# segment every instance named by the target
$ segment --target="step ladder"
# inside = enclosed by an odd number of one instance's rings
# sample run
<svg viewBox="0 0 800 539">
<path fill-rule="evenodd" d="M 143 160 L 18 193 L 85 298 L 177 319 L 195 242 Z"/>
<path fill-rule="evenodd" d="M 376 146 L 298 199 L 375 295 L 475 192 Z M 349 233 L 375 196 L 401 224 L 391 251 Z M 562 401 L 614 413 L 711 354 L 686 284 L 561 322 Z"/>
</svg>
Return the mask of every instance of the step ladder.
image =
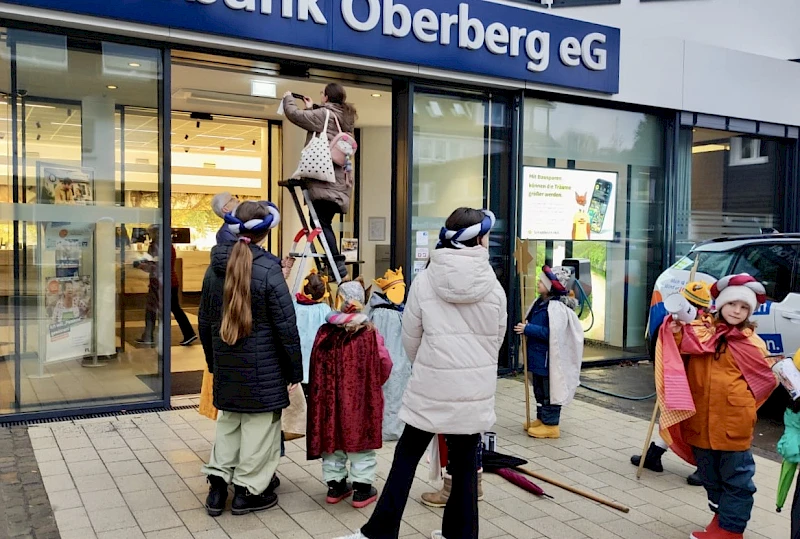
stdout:
<svg viewBox="0 0 800 539">
<path fill-rule="evenodd" d="M 305 275 L 304 267 L 307 259 L 315 260 L 318 271 L 322 274 L 323 270 L 322 261 L 327 262 L 329 270 L 337 285 L 341 284 L 342 279 L 326 238 L 323 232 L 315 209 L 308 193 L 306 182 L 302 180 L 291 179 L 279 181 L 278 185 L 288 189 L 292 197 L 294 205 L 301 222 L 302 228 L 296 235 L 289 256 L 301 262 L 297 272 L 293 293 L 297 293 Z M 310 227 L 298 194 L 299 189 L 307 206 L 313 228 Z M 305 238 L 305 248 L 299 252 L 298 245 Z M 318 251 L 314 241 L 318 241 L 322 248 L 322 252 Z"/>
</svg>

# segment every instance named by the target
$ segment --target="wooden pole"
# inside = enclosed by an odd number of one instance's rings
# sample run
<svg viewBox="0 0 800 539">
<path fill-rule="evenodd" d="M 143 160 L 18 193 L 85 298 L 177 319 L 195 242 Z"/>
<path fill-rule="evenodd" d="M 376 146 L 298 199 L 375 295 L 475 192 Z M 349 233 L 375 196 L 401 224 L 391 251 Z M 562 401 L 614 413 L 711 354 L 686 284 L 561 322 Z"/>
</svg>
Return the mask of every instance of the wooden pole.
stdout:
<svg viewBox="0 0 800 539">
<path fill-rule="evenodd" d="M 630 511 L 629 507 L 623 505 L 601 497 L 589 492 L 565 484 L 561 482 L 547 477 L 522 467 L 517 467 L 516 470 L 524 474 L 548 483 L 568 491 L 605 505 L 626 513 Z"/>
<path fill-rule="evenodd" d="M 523 365 L 525 393 L 526 415 L 526 422 L 524 428 L 527 432 L 531 425 L 530 392 L 530 387 L 527 363 L 527 338 L 523 333 L 520 337 L 521 354 Z M 520 297 L 522 320 L 523 324 L 525 321 L 524 280 L 524 275 L 519 272 Z"/>
<path fill-rule="evenodd" d="M 515 256 L 519 287 L 521 322 L 524 322 L 525 312 L 525 307 L 524 286 L 525 282 L 524 278 L 527 272 L 528 267 L 532 259 L 527 247 L 527 243 L 519 238 L 516 239 Z M 530 389 L 528 377 L 527 358 L 527 348 L 525 335 L 520 335 L 520 354 L 523 364 L 525 394 L 526 412 L 526 421 L 524 426 L 525 432 L 531 425 L 530 398 Z"/>
<path fill-rule="evenodd" d="M 658 401 L 656 397 L 656 403 L 655 403 L 652 415 L 649 426 L 648 432 L 642 451 L 639 464 L 636 475 L 636 479 L 640 479 L 645 461 L 645 457 L 651 441 L 655 423 L 657 418 L 658 412 Z"/>
</svg>

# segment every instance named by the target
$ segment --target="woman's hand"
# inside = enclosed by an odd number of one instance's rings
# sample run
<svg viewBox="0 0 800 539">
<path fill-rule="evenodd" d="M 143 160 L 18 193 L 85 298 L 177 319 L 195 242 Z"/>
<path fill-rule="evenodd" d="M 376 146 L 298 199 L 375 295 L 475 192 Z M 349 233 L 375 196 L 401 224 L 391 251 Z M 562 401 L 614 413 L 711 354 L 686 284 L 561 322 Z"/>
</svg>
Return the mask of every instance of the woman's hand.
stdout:
<svg viewBox="0 0 800 539">
<path fill-rule="evenodd" d="M 525 330 L 526 324 L 522 322 L 520 322 L 514 326 L 514 332 L 518 335 L 523 335 Z"/>
<path fill-rule="evenodd" d="M 285 98 L 293 95 L 291 91 L 288 91 L 284 93 L 282 97 Z"/>
<path fill-rule="evenodd" d="M 292 384 L 288 386 L 288 391 L 290 394 L 296 390 L 299 385 L 300 384 Z"/>
<path fill-rule="evenodd" d="M 307 109 L 309 109 L 313 108 L 313 101 L 310 97 L 306 96 L 303 99 L 305 105 Z"/>
</svg>

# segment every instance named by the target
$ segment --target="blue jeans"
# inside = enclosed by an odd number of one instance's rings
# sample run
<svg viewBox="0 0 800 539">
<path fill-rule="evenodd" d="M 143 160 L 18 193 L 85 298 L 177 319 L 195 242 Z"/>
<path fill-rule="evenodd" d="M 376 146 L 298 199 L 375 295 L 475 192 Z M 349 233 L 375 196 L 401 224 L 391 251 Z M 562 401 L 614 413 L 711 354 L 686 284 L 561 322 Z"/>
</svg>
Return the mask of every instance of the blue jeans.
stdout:
<svg viewBox="0 0 800 539">
<path fill-rule="evenodd" d="M 532 385 L 537 406 L 537 419 L 541 420 L 543 424 L 550 426 L 557 426 L 560 422 L 561 405 L 550 405 L 550 393 L 549 376 L 532 375 Z"/>
<path fill-rule="evenodd" d="M 720 527 L 730 533 L 743 533 L 750 518 L 756 489 L 753 479 L 755 472 L 755 464 L 751 451 L 720 451 L 693 447 L 700 477 L 707 492 L 710 510 L 718 514 Z"/>
</svg>

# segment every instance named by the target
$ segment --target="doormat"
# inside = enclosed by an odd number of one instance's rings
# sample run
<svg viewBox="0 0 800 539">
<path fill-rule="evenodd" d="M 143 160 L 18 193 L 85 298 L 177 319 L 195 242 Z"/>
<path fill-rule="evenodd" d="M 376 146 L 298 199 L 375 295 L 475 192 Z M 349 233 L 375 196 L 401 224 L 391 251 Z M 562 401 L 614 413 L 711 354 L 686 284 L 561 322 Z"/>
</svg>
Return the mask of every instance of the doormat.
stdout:
<svg viewBox="0 0 800 539">
<path fill-rule="evenodd" d="M 193 371 L 177 372 L 171 373 L 171 395 L 174 396 L 199 394 L 202 386 L 203 371 Z M 155 392 L 160 393 L 162 385 L 161 375 L 157 374 L 145 374 L 136 376 Z"/>
</svg>

